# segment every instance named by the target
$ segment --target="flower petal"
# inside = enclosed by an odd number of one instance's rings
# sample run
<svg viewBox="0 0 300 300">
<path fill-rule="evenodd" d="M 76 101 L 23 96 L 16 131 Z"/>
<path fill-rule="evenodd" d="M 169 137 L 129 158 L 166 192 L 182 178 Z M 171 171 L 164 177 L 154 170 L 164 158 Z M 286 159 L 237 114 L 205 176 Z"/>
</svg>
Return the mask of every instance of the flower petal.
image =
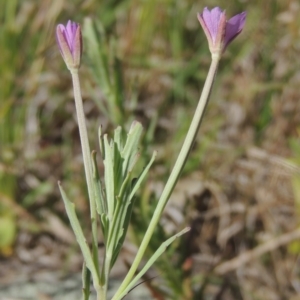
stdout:
<svg viewBox="0 0 300 300">
<path fill-rule="evenodd" d="M 241 32 L 244 26 L 246 18 L 246 12 L 239 13 L 241 14 L 236 15 L 227 21 L 226 26 L 224 42 L 224 50 L 228 44 Z"/>
<path fill-rule="evenodd" d="M 69 20 L 66 26 L 66 28 L 65 35 L 69 46 L 72 53 L 73 53 L 74 47 L 74 41 L 78 24 Z"/>
<path fill-rule="evenodd" d="M 202 17 L 210 33 L 213 43 L 215 42 L 218 32 L 219 27 L 219 23 L 222 13 L 223 13 L 221 9 L 218 7 L 213 8 L 210 12 L 207 7 L 205 7 L 202 14 Z"/>
</svg>

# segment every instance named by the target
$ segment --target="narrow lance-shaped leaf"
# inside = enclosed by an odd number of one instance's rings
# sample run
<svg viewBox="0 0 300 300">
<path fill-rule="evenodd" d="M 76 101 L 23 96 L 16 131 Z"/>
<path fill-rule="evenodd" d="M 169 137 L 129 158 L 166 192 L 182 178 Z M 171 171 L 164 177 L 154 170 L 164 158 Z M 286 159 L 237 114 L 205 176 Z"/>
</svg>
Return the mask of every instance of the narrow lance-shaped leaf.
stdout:
<svg viewBox="0 0 300 300">
<path fill-rule="evenodd" d="M 83 286 L 82 290 L 83 296 L 83 300 L 89 300 L 90 296 L 90 290 L 91 278 L 91 274 L 90 270 L 86 267 L 86 263 L 84 261 L 82 271 L 82 282 Z"/>
<path fill-rule="evenodd" d="M 100 216 L 101 222 L 102 225 L 103 223 L 103 233 L 105 246 L 107 245 L 107 241 L 110 228 L 110 224 L 107 214 L 103 214 Z"/>
<path fill-rule="evenodd" d="M 121 207 L 122 214 L 119 215 L 120 220 L 117 232 L 118 234 L 113 252 L 112 260 L 111 262 L 111 266 L 112 268 L 117 259 L 125 239 L 131 217 L 133 207 L 134 203 L 134 199 L 130 200 L 132 201 L 124 201 L 122 208 Z"/>
<path fill-rule="evenodd" d="M 115 129 L 114 134 L 114 141 L 116 144 L 119 151 L 120 152 L 122 152 L 124 146 L 123 131 L 122 127 L 120 126 L 119 126 Z"/>
<path fill-rule="evenodd" d="M 147 166 L 144 169 L 140 176 L 135 181 L 132 185 L 130 194 L 126 198 L 126 199 L 124 207 L 121 211 L 120 219 L 122 220 L 121 224 L 123 224 L 123 228 L 122 233 L 119 228 L 119 232 L 123 234 L 119 235 L 118 242 L 115 249 L 113 254 L 112 265 L 113 266 L 117 258 L 125 239 L 129 224 L 133 207 L 134 203 L 134 196 L 148 172 L 154 161 L 157 154 L 156 150 L 153 154 L 151 159 Z"/>
<path fill-rule="evenodd" d="M 95 191 L 94 190 L 96 205 L 97 211 L 99 215 L 102 215 L 103 213 L 107 214 L 107 206 L 105 198 L 104 198 L 102 186 L 98 170 L 96 154 L 96 151 L 93 151 L 92 154 L 92 160 L 93 166 L 92 164 L 93 170 L 93 176 Z"/>
<path fill-rule="evenodd" d="M 127 137 L 126 143 L 121 155 L 124 159 L 122 174 L 125 175 L 128 171 L 132 169 L 132 165 L 135 160 L 138 149 L 140 138 L 142 134 L 143 127 L 142 126 L 139 122 L 133 122 Z"/>
<path fill-rule="evenodd" d="M 129 188 L 130 182 L 130 173 L 128 173 L 128 174 L 124 181 L 119 194 L 117 197 L 117 208 L 116 208 L 112 223 L 111 237 L 109 242 L 109 246 L 112 251 L 112 256 L 114 256 L 114 251 L 117 245 L 119 240 L 123 233 L 124 229 L 124 222 L 125 218 L 124 215 L 128 214 L 127 209 L 129 204 L 130 203 L 126 201 L 128 196 L 130 187 Z"/>
<path fill-rule="evenodd" d="M 130 183 L 129 178 L 130 180 L 130 173 L 128 173 L 127 176 L 124 181 L 119 194 L 116 198 L 117 198 L 116 209 L 115 207 L 113 218 L 111 221 L 111 229 L 109 233 L 109 236 L 107 245 L 110 249 L 114 249 L 120 226 L 120 223 L 122 227 L 122 217 L 121 219 L 122 213 L 127 213 L 125 212 L 124 211 L 124 207 L 126 203 L 125 199 L 124 198 L 124 193 L 126 189 L 126 186 Z"/>
<path fill-rule="evenodd" d="M 117 144 L 115 141 L 111 141 L 112 146 L 114 150 L 114 179 L 115 187 L 114 185 L 115 193 L 117 193 L 120 189 L 121 188 L 124 178 L 124 177 L 122 173 L 122 169 L 124 161 L 123 157 L 122 157 Z"/>
<path fill-rule="evenodd" d="M 149 171 L 149 170 L 153 163 L 156 157 L 157 153 L 157 151 L 154 151 L 152 157 L 150 161 L 141 174 L 135 184 L 130 194 L 130 195 L 129 199 L 131 200 L 137 191 L 145 177 Z"/>
<path fill-rule="evenodd" d="M 88 267 L 92 274 L 94 283 L 99 283 L 99 276 L 96 268 L 94 264 L 90 250 L 85 238 L 81 227 L 76 214 L 74 205 L 67 197 L 59 181 L 58 185 L 65 205 L 66 211 L 77 241 L 79 245 L 85 261 L 87 267 Z"/>
<path fill-rule="evenodd" d="M 106 198 L 108 210 L 108 216 L 109 220 L 112 220 L 115 206 L 115 196 L 114 175 L 114 160 L 113 156 L 114 154 L 114 150 L 109 144 L 107 135 L 104 135 L 104 144 L 105 158 L 104 162 L 105 170 L 105 180 L 106 194 Z"/>
<path fill-rule="evenodd" d="M 114 296 L 113 300 L 117 300 L 121 299 L 136 285 L 138 281 L 149 269 L 160 256 L 164 253 L 167 248 L 174 240 L 190 230 L 189 226 L 167 240 L 163 243 L 161 245 L 151 257 L 147 262 L 145 266 L 142 269 L 130 283 L 123 291 L 123 292 L 119 294 L 116 298 Z"/>
<path fill-rule="evenodd" d="M 100 149 L 101 155 L 103 160 L 105 160 L 105 154 L 104 145 L 104 141 L 102 133 L 102 126 L 100 126 L 98 130 L 99 147 Z"/>
</svg>

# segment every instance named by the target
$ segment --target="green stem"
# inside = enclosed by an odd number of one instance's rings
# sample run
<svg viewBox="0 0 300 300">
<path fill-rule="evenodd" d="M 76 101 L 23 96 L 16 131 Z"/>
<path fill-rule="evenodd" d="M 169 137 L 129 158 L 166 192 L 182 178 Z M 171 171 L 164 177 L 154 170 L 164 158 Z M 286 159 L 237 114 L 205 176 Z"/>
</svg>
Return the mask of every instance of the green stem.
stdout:
<svg viewBox="0 0 300 300">
<path fill-rule="evenodd" d="M 111 268 L 111 263 L 113 255 L 113 251 L 115 246 L 114 242 L 110 239 L 114 238 L 117 233 L 115 232 L 115 228 L 117 224 L 118 218 L 116 218 L 116 214 L 118 216 L 121 205 L 121 202 L 118 200 L 117 206 L 115 211 L 111 229 L 110 230 L 107 240 L 106 246 L 106 250 L 104 262 L 102 270 L 101 279 L 104 279 L 104 284 L 102 292 L 103 292 L 103 298 L 99 298 L 105 300 L 108 286 L 108 279 Z"/>
<path fill-rule="evenodd" d="M 83 157 L 85 173 L 88 191 L 89 199 L 91 220 L 92 232 L 92 248 L 93 258 L 98 275 L 98 278 L 92 278 L 95 286 L 99 285 L 99 272 L 98 249 L 97 224 L 97 218 L 96 205 L 94 197 L 94 192 L 92 166 L 92 161 L 90 148 L 89 144 L 84 112 L 82 99 L 81 94 L 80 83 L 78 73 L 78 69 L 72 69 L 71 72 L 73 84 L 75 104 L 76 108 L 80 137 Z"/>
<path fill-rule="evenodd" d="M 107 298 L 107 284 L 103 286 L 99 286 L 99 289 L 96 290 L 97 298 L 97 300 L 106 300 Z"/>
<path fill-rule="evenodd" d="M 119 300 L 122 293 L 131 281 L 140 263 L 155 229 L 157 224 L 175 186 L 186 161 L 195 139 L 202 120 L 206 105 L 207 105 L 217 70 L 220 57 L 218 56 L 213 56 L 209 71 L 205 82 L 201 96 L 192 121 L 183 145 L 173 169 L 162 193 L 152 218 L 131 267 L 121 285 L 112 300 Z"/>
</svg>

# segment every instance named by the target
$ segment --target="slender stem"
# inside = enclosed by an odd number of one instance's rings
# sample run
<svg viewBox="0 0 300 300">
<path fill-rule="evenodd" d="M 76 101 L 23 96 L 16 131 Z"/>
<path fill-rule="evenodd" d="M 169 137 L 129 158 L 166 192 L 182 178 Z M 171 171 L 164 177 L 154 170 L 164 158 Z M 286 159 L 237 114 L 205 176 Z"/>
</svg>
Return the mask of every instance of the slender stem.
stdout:
<svg viewBox="0 0 300 300">
<path fill-rule="evenodd" d="M 210 67 L 203 89 L 201 96 L 192 121 L 183 145 L 173 169 L 162 193 L 152 218 L 131 267 L 121 285 L 112 300 L 120 299 L 124 290 L 131 281 L 141 261 L 144 254 L 165 206 L 170 197 L 187 159 L 189 153 L 192 147 L 202 120 L 203 114 L 207 105 L 217 70 L 219 61 L 219 56 L 213 56 Z"/>
<path fill-rule="evenodd" d="M 89 199 L 92 228 L 92 248 L 93 258 L 98 275 L 98 278 L 93 278 L 94 285 L 99 285 L 99 271 L 98 250 L 97 227 L 97 217 L 96 206 L 94 196 L 94 192 L 92 166 L 92 161 L 90 148 L 89 144 L 84 112 L 81 94 L 80 83 L 78 73 L 78 69 L 70 69 L 72 77 L 74 93 L 75 103 L 77 115 L 81 144 L 84 164 L 85 173 L 88 191 Z"/>
<path fill-rule="evenodd" d="M 97 300 L 106 300 L 107 298 L 107 286 L 109 285 L 105 284 L 104 286 L 99 286 L 99 289 L 96 290 L 97 296 Z"/>
</svg>

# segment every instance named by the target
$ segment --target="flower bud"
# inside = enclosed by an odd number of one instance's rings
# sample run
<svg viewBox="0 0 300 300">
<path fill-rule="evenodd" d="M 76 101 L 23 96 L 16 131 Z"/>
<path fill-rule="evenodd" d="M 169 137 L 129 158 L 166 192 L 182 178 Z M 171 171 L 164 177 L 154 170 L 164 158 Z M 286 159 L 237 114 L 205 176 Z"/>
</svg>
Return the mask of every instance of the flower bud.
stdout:
<svg viewBox="0 0 300 300">
<path fill-rule="evenodd" d="M 69 20 L 66 26 L 62 24 L 57 25 L 56 32 L 56 37 L 59 48 L 62 56 L 69 70 L 70 69 L 79 69 L 82 52 L 82 37 L 80 25 L 74 22 Z"/>
</svg>

